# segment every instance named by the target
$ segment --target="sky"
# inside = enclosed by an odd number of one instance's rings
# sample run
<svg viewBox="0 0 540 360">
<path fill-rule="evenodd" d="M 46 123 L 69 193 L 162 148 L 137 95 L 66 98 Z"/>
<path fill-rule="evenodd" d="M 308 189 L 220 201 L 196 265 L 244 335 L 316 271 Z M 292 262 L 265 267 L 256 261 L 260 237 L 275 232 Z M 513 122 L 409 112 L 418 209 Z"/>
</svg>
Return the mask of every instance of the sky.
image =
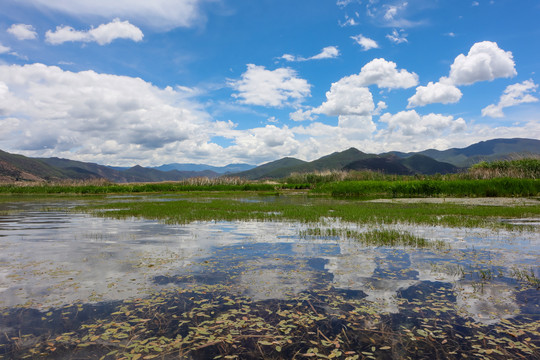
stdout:
<svg viewBox="0 0 540 360">
<path fill-rule="evenodd" d="M 222 166 L 236 162 L 256 165 L 286 157 L 293 157 L 308 161 L 352 147 L 367 153 L 461 148 L 486 139 L 518 137 L 540 139 L 540 95 L 538 90 L 540 65 L 540 0 L 409 0 L 405 1 L 351 0 L 0 0 L 0 150 L 35 157 L 58 157 L 115 166 L 156 166 L 169 163 L 195 163 Z"/>
</svg>

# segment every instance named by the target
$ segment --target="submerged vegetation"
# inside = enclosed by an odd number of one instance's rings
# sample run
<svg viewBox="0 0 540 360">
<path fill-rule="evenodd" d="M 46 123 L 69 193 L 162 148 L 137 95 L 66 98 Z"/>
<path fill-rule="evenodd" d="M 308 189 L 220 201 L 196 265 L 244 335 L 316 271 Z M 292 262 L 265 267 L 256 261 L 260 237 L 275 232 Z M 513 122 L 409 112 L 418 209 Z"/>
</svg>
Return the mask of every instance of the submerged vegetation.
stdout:
<svg viewBox="0 0 540 360">
<path fill-rule="evenodd" d="M 300 232 L 300 237 L 305 238 L 333 238 L 350 239 L 358 241 L 367 246 L 407 247 L 420 248 L 440 248 L 444 247 L 444 242 L 440 241 L 429 241 L 424 238 L 419 237 L 405 231 L 395 230 L 374 230 L 363 232 L 342 228 L 338 229 L 334 228 L 323 229 L 319 228 L 309 228 Z"/>
<path fill-rule="evenodd" d="M 10 338 L 12 345 L 0 344 L 0 358 L 13 359 L 42 358 L 129 359 L 294 359 L 314 358 L 355 360 L 360 359 L 462 359 L 470 356 L 481 359 L 536 358 L 540 357 L 538 329 L 540 322 L 526 317 L 512 321 L 504 320 L 496 325 L 486 325 L 461 318 L 459 308 L 452 306 L 448 300 L 455 296 L 450 288 L 412 288 L 406 298 L 399 300 L 400 315 L 384 312 L 375 304 L 346 292 L 329 287 L 302 293 L 289 300 L 254 301 L 244 296 L 234 296 L 230 287 L 222 284 L 169 289 L 144 298 L 138 298 L 104 306 L 72 305 L 43 314 L 41 320 L 35 320 L 34 333 Z M 16 309 L 0 316 L 4 324 L 28 317 L 28 310 Z M 55 321 L 59 326 L 47 337 L 40 336 L 37 329 Z M 97 317 L 87 321 L 89 314 Z"/>
</svg>

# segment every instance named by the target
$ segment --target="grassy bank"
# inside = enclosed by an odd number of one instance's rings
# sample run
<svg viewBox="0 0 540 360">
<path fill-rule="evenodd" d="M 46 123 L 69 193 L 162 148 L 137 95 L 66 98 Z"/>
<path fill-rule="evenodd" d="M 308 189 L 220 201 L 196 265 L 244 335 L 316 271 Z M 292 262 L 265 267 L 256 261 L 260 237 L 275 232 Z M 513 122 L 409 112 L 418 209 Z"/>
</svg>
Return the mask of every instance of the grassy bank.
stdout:
<svg viewBox="0 0 540 360">
<path fill-rule="evenodd" d="M 0 194 L 27 194 L 31 195 L 50 194 L 134 194 L 157 193 L 206 192 L 244 192 L 248 191 L 267 192 L 296 189 L 310 189 L 313 194 L 326 194 L 338 197 L 364 197 L 368 198 L 383 197 L 387 198 L 396 197 L 438 197 L 442 196 L 453 197 L 525 197 L 538 196 L 540 192 L 540 179 L 501 178 L 480 180 L 462 179 L 440 179 L 433 177 L 425 179 L 367 180 L 355 181 L 337 181 L 314 184 L 302 183 L 286 183 L 276 184 L 261 182 L 248 182 L 241 184 L 211 183 L 206 184 L 172 183 L 122 184 L 112 184 L 108 183 L 99 185 L 73 184 L 43 184 L 27 186 L 8 185 L 0 186 Z"/>
<path fill-rule="evenodd" d="M 497 179 L 475 180 L 456 179 L 448 180 L 435 180 L 431 179 L 419 180 L 375 181 L 346 181 L 329 183 L 318 185 L 312 192 L 330 194 L 337 197 L 426 197 L 437 196 L 460 197 L 527 197 L 540 195 L 540 180 L 534 179 L 496 178 Z"/>
<path fill-rule="evenodd" d="M 229 192 L 234 191 L 275 191 L 275 185 L 263 183 L 225 184 L 211 184 L 203 185 L 180 183 L 148 183 L 144 184 L 124 184 L 80 185 L 78 184 L 68 185 L 44 184 L 23 186 L 10 185 L 0 186 L 0 193 L 9 194 L 129 194 L 152 193 L 166 193 L 202 191 L 225 191 Z"/>
</svg>

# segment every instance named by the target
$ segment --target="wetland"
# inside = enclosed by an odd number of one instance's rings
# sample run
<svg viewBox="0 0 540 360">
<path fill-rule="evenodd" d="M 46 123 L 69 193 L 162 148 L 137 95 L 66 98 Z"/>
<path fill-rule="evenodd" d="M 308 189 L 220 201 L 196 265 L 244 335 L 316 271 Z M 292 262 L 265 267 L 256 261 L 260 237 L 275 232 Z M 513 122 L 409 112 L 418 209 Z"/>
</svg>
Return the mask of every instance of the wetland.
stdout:
<svg viewBox="0 0 540 360">
<path fill-rule="evenodd" d="M 540 358 L 540 202 L 536 199 L 440 199 L 390 199 L 375 201 L 314 196 L 302 191 L 196 192 L 79 196 L 1 196 L 0 210 L 0 358 L 5 359 L 235 359 L 328 358 L 345 359 L 479 359 Z"/>
</svg>

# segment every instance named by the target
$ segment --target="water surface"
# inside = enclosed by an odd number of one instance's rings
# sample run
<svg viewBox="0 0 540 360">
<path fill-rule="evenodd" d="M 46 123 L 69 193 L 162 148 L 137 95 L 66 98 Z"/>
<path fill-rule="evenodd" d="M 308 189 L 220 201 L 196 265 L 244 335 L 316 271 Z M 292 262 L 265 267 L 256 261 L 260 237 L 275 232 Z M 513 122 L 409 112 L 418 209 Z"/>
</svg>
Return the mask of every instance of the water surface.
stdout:
<svg viewBox="0 0 540 360">
<path fill-rule="evenodd" d="M 366 246 L 356 240 L 337 237 L 299 236 L 307 227 L 348 228 L 361 232 L 382 228 L 376 225 L 348 224 L 329 219 L 310 225 L 289 222 L 198 222 L 185 225 L 168 225 L 141 219 L 116 220 L 68 211 L 79 202 L 36 203 L 3 203 L 0 218 L 0 307 L 3 313 L 0 330 L 9 339 L 0 341 L 0 356 L 21 357 L 33 347 L 47 356 L 98 358 L 112 351 L 133 352 L 133 348 L 126 349 L 126 338 L 134 337 L 141 341 L 136 325 L 115 343 L 82 325 L 102 324 L 114 314 L 131 314 L 155 300 L 167 305 L 160 309 L 172 323 L 159 329 L 166 339 L 180 339 L 192 347 L 186 354 L 197 358 L 241 353 L 243 357 L 289 357 L 295 353 L 313 356 L 317 353 L 352 358 L 401 358 L 389 349 L 401 347 L 421 358 L 444 350 L 446 358 L 458 358 L 466 353 L 501 358 L 512 354 L 534 358 L 539 355 L 540 337 L 533 325 L 529 331 L 523 324 L 540 324 L 540 291 L 528 280 L 540 277 L 540 240 L 535 230 L 517 231 L 434 227 L 398 224 L 384 227 L 402 230 L 432 241 L 443 240 L 444 248 L 423 248 Z M 217 319 L 235 307 L 249 309 L 238 318 L 247 323 L 257 314 L 258 322 L 247 326 L 259 336 L 229 334 L 231 341 L 220 340 L 217 328 L 226 321 Z M 506 328 L 521 329 L 522 333 L 507 336 L 514 342 L 514 351 L 498 354 L 509 342 L 487 344 L 485 334 L 498 334 L 496 339 L 506 339 Z M 389 336 L 365 345 L 363 338 L 347 338 L 348 332 L 357 328 L 380 335 L 386 331 Z M 185 351 L 163 343 L 164 352 L 146 349 L 146 356 L 175 357 Z M 199 319 L 190 315 L 198 302 L 212 304 L 212 312 Z M 284 314 L 282 321 L 297 320 L 287 332 L 274 317 L 285 310 L 298 307 L 298 311 Z M 45 338 L 59 338 L 70 333 L 63 346 L 46 346 Z M 206 322 L 215 321 L 206 335 L 192 334 Z M 474 341 L 478 331 L 484 336 L 484 343 Z M 458 339 L 467 337 L 470 345 L 460 345 Z M 298 332 L 293 341 L 283 335 Z M 146 304 L 131 309 L 138 300 Z M 226 347 L 239 341 L 238 349 Z M 313 316 L 310 323 L 302 316 Z M 28 336 L 26 342 L 21 340 L 21 334 Z"/>
</svg>

